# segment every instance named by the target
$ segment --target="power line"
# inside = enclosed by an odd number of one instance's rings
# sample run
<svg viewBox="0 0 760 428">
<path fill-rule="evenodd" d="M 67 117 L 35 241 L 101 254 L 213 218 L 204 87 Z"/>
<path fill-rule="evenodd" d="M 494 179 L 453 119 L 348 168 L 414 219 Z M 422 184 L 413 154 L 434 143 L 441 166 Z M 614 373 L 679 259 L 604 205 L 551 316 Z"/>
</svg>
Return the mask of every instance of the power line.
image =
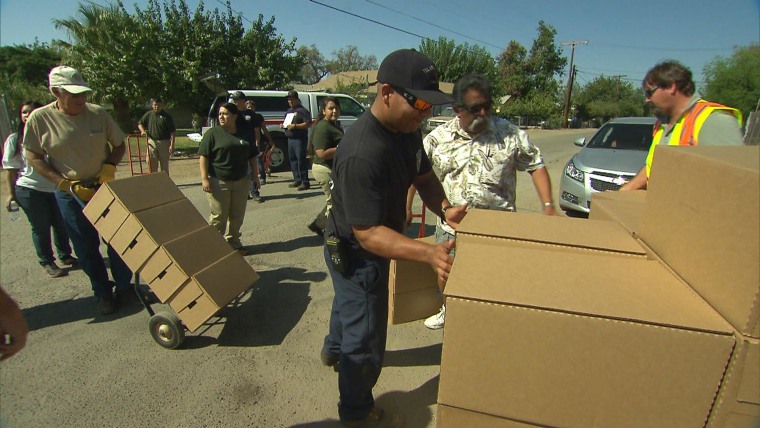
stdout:
<svg viewBox="0 0 760 428">
<path fill-rule="evenodd" d="M 387 24 L 368 18 L 334 7 L 320 2 L 315 0 L 308 0 L 311 2 L 337 11 L 343 13 L 353 16 L 357 18 L 365 20 L 400 32 L 417 37 L 421 39 L 428 39 L 428 38 Z"/>
<path fill-rule="evenodd" d="M 364 0 L 367 2 L 391 11 L 401 15 L 432 26 L 439 29 L 449 32 L 474 41 L 479 43 L 493 47 L 497 49 L 503 49 L 502 47 L 471 37 L 453 30 L 419 18 L 391 8 L 371 0 Z"/>
<path fill-rule="evenodd" d="M 671 51 L 694 52 L 718 52 L 729 51 L 733 49 L 733 47 L 729 48 L 684 48 L 662 47 L 649 47 L 626 45 L 613 44 L 601 42 L 595 42 L 595 45 L 603 46 L 607 46 L 617 48 L 634 49 L 638 50 L 657 51 L 666 51 L 673 52 Z"/>
</svg>

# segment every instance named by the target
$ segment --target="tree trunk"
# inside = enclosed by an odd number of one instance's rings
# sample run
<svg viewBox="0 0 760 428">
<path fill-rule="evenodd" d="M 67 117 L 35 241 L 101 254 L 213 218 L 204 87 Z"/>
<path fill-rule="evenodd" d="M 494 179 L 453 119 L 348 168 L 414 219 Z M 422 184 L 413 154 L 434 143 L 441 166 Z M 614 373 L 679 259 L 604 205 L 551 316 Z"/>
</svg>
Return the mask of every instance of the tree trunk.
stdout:
<svg viewBox="0 0 760 428">
<path fill-rule="evenodd" d="M 118 98 L 113 100 L 114 112 L 114 118 L 117 123 L 123 131 L 129 134 L 134 133 L 136 129 L 136 124 L 132 122 L 129 112 L 129 102 L 125 99 Z"/>
</svg>

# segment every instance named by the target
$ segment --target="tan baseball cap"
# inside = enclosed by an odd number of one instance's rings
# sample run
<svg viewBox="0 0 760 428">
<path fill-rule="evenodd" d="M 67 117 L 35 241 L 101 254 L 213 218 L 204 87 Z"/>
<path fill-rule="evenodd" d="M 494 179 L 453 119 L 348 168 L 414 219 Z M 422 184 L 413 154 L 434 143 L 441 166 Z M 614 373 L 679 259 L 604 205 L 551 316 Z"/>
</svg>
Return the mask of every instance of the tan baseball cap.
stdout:
<svg viewBox="0 0 760 428">
<path fill-rule="evenodd" d="M 92 89 L 87 86 L 81 74 L 74 68 L 67 66 L 57 66 L 50 71 L 49 78 L 49 88 L 59 87 L 72 94 L 78 94 L 92 91 Z"/>
</svg>

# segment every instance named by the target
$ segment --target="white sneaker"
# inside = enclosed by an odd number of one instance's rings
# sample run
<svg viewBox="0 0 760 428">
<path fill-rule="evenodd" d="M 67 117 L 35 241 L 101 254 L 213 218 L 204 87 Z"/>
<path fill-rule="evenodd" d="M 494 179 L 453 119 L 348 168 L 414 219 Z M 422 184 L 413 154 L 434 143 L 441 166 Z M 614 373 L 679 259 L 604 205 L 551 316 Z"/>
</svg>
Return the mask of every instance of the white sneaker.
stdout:
<svg viewBox="0 0 760 428">
<path fill-rule="evenodd" d="M 425 326 L 430 329 L 440 329 L 444 327 L 445 317 L 445 305 L 442 306 L 438 313 L 434 315 L 427 318 L 424 322 Z"/>
</svg>

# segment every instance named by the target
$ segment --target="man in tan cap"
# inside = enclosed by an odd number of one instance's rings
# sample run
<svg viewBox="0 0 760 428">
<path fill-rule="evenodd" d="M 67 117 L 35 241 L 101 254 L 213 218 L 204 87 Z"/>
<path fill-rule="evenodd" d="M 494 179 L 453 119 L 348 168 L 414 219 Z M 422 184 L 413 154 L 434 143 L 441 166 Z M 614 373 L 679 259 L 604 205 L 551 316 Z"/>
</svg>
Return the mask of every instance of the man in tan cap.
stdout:
<svg viewBox="0 0 760 428">
<path fill-rule="evenodd" d="M 110 115 L 101 107 L 87 102 L 88 93 L 92 91 L 76 69 L 66 66 L 59 66 L 52 69 L 49 75 L 49 89 L 57 100 L 32 112 L 27 122 L 23 144 L 28 162 L 34 169 L 56 185 L 57 189 L 55 193 L 64 221 L 80 265 L 89 278 L 97 301 L 97 309 L 100 314 L 111 314 L 117 310 L 117 304 L 133 300 L 135 293 L 131 286 L 132 273 L 116 252 L 108 245 L 107 250 L 111 271 L 116 287 L 116 298 L 114 298 L 105 264 L 100 252 L 100 240 L 97 232 L 82 212 L 82 202 L 87 202 L 95 192 L 94 187 L 114 178 L 115 171 L 126 150 L 124 143 L 125 135 Z"/>
</svg>

